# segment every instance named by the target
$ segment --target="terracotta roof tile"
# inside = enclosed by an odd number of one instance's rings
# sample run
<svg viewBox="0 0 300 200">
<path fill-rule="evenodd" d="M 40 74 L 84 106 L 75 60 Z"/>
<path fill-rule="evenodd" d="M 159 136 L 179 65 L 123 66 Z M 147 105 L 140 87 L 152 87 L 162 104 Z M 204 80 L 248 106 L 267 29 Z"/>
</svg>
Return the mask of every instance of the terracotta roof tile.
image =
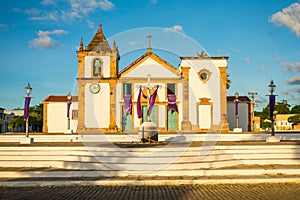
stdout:
<svg viewBox="0 0 300 200">
<path fill-rule="evenodd" d="M 49 95 L 51 96 L 47 96 L 43 101 L 44 102 L 67 102 L 67 96 L 63 96 Z M 72 102 L 78 102 L 78 96 L 72 96 Z"/>
</svg>

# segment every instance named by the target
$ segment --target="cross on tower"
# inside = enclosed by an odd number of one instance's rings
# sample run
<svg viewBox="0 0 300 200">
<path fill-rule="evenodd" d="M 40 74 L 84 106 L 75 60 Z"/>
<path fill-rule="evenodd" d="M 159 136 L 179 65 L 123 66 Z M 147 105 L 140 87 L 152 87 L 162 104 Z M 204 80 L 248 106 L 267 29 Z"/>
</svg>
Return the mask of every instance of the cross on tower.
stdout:
<svg viewBox="0 0 300 200">
<path fill-rule="evenodd" d="M 148 38 L 148 52 L 152 51 L 151 50 L 151 39 L 153 36 L 149 34 L 149 35 L 145 37 Z"/>
</svg>

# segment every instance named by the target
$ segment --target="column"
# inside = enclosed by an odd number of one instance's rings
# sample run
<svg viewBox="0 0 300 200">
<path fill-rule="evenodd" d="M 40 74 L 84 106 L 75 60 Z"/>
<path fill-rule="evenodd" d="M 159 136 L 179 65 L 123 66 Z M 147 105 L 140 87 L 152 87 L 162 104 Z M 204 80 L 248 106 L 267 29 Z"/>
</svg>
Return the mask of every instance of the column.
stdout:
<svg viewBox="0 0 300 200">
<path fill-rule="evenodd" d="M 181 123 L 181 128 L 183 131 L 187 131 L 192 129 L 191 123 L 189 119 L 189 73 L 190 67 L 181 67 L 183 79 L 183 91 L 182 108 L 182 113 L 183 119 Z"/>
</svg>

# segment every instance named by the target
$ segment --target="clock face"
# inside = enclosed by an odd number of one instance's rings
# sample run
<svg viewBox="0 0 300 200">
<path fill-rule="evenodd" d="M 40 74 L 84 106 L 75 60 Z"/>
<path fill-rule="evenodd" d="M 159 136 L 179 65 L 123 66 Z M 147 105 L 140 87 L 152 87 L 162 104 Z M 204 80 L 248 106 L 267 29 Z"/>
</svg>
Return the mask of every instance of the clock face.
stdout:
<svg viewBox="0 0 300 200">
<path fill-rule="evenodd" d="M 91 93 L 96 94 L 101 90 L 99 89 L 101 89 L 99 84 L 97 83 L 92 83 L 89 88 Z"/>
</svg>

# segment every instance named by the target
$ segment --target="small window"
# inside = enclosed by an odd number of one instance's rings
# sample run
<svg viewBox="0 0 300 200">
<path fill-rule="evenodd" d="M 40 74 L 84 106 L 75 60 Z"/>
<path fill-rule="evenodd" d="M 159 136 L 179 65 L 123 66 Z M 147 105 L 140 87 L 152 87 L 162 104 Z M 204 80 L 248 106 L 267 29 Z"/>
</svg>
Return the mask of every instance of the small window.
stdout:
<svg viewBox="0 0 300 200">
<path fill-rule="evenodd" d="M 77 120 L 78 118 L 78 110 L 72 110 L 72 118 L 73 120 Z"/>
<path fill-rule="evenodd" d="M 131 95 L 132 93 L 132 84 L 130 83 L 123 83 L 123 96 L 127 95 Z"/>
<path fill-rule="evenodd" d="M 102 61 L 99 59 L 95 59 L 93 63 L 93 76 L 100 77 L 101 75 Z"/>
<path fill-rule="evenodd" d="M 172 94 L 176 94 L 176 84 L 174 83 L 167 83 L 167 95 Z"/>
<path fill-rule="evenodd" d="M 212 73 L 208 70 L 205 68 L 201 70 L 198 72 L 199 79 L 204 83 L 205 83 L 209 80 Z"/>
<path fill-rule="evenodd" d="M 204 72 L 200 74 L 201 79 L 203 80 L 207 80 L 208 75 L 206 74 L 208 73 Z"/>
</svg>

